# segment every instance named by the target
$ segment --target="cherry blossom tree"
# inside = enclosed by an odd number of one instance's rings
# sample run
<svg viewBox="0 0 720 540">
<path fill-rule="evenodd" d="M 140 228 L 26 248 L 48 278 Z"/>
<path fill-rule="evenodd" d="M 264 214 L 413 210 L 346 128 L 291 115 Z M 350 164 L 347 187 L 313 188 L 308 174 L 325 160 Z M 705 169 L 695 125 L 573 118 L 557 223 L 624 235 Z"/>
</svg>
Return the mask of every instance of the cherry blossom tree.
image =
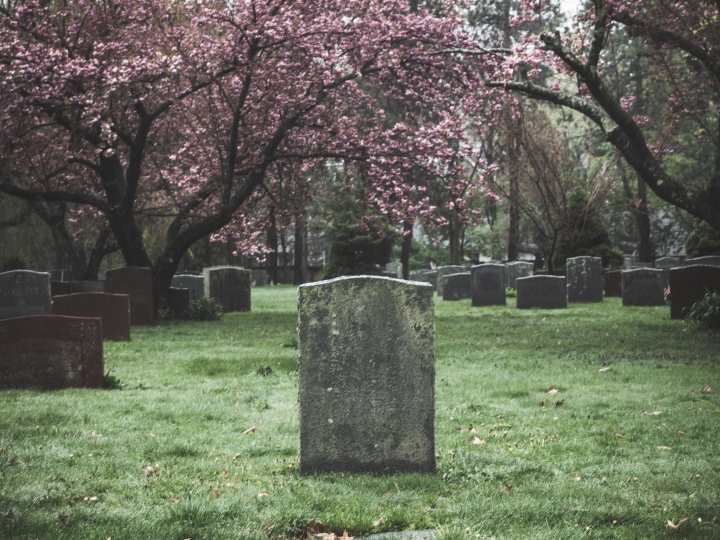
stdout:
<svg viewBox="0 0 720 540">
<path fill-rule="evenodd" d="M 106 222 L 128 266 L 151 266 L 160 301 L 183 255 L 194 242 L 210 234 L 242 233 L 245 253 L 257 249 L 262 230 L 252 211 L 265 201 L 285 199 L 277 208 L 292 208 L 287 199 L 301 205 L 307 195 L 311 168 L 326 159 L 341 161 L 364 180 L 370 204 L 395 222 L 430 218 L 436 210 L 408 172 L 420 169 L 442 179 L 450 190 L 461 194 L 470 182 L 462 163 L 473 147 L 466 140 L 467 125 L 458 114 L 475 106 L 477 75 L 456 52 L 477 48 L 462 32 L 460 15 L 447 8 L 439 18 L 422 8 L 410 14 L 404 1 L 387 0 L 243 1 L 168 2 L 164 0 L 95 0 L 57 1 L 19 0 L 0 4 L 0 191 L 31 202 L 63 202 L 69 204 L 79 232 L 87 219 Z M 408 114 L 400 121 L 389 121 L 380 105 L 382 96 L 436 111 L 432 118 Z M 164 242 L 158 253 L 149 253 L 143 232 L 147 222 L 163 224 Z M 293 170 L 280 182 L 279 170 Z"/>
<path fill-rule="evenodd" d="M 592 0 L 590 9 L 576 17 L 574 33 L 554 30 L 526 34 L 524 41 L 506 53 L 480 57 L 488 74 L 487 83 L 492 88 L 507 90 L 575 110 L 591 120 L 656 195 L 720 230 L 720 61 L 720 5 L 712 0 Z M 665 103 L 664 111 L 654 118 L 633 114 L 633 103 L 649 96 L 637 96 L 634 83 L 621 88 L 610 78 L 613 72 L 609 64 L 613 57 L 608 50 L 612 35 L 620 28 L 627 30 L 633 41 L 633 49 L 652 68 L 646 75 L 644 89 Z M 516 24 L 531 23 L 556 3 L 548 0 L 527 0 Z M 552 69 L 556 75 L 555 79 L 536 78 L 543 68 Z"/>
</svg>

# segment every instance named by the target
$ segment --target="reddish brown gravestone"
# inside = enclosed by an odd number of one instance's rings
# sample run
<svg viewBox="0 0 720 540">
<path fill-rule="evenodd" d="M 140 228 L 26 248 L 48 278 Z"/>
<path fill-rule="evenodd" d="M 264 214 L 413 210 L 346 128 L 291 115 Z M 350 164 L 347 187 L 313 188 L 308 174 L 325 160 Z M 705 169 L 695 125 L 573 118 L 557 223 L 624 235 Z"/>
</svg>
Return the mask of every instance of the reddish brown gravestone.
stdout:
<svg viewBox="0 0 720 540">
<path fill-rule="evenodd" d="M 108 340 L 129 340 L 131 336 L 130 327 L 130 304 L 129 295 L 94 292 L 53 296 L 53 314 L 80 317 L 98 317 L 102 319 L 103 337 Z"/>
<path fill-rule="evenodd" d="M 102 320 L 98 318 L 85 318 L 50 315 L 36 315 L 14 318 L 0 321 L 0 388 L 37 388 L 49 390 L 74 387 L 103 388 L 103 361 Z"/>
<path fill-rule="evenodd" d="M 132 325 L 155 325 L 155 310 L 153 290 L 152 272 L 150 268 L 138 267 L 122 267 L 106 271 L 106 292 L 120 294 L 127 294 L 130 298 L 130 319 Z"/>
</svg>

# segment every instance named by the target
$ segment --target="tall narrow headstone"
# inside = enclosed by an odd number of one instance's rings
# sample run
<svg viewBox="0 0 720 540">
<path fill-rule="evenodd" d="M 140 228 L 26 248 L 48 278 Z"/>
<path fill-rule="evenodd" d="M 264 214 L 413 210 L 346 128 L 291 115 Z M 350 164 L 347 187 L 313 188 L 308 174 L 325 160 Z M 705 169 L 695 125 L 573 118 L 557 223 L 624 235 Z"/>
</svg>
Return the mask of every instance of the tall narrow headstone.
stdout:
<svg viewBox="0 0 720 540">
<path fill-rule="evenodd" d="M 106 271 L 106 291 L 115 294 L 125 294 L 129 296 L 131 321 L 131 325 L 155 325 L 155 306 L 153 288 L 152 272 L 150 268 L 127 266 Z"/>
<path fill-rule="evenodd" d="M 205 291 L 205 295 L 216 300 L 222 305 L 224 312 L 251 311 L 251 292 L 250 283 L 251 274 L 250 270 L 232 266 L 205 267 L 203 271 Z"/>
<path fill-rule="evenodd" d="M 659 269 L 642 268 L 622 271 L 622 306 L 661 306 L 665 304 L 664 293 L 664 288 L 663 271 Z"/>
<path fill-rule="evenodd" d="M 566 264 L 568 295 L 568 302 L 602 302 L 603 298 L 603 282 L 602 259 L 598 257 L 581 256 L 567 259 Z"/>
<path fill-rule="evenodd" d="M 517 279 L 517 309 L 524 309 L 541 308 L 544 309 L 560 309 L 567 308 L 567 279 L 563 276 L 537 275 Z"/>
<path fill-rule="evenodd" d="M 27 270 L 14 270 L 0 273 L 0 319 L 32 315 L 49 314 L 51 310 L 51 300 L 50 273 Z"/>
<path fill-rule="evenodd" d="M 443 294 L 442 296 L 444 301 L 456 301 L 470 299 L 472 290 L 471 277 L 471 272 L 461 272 L 463 273 L 449 274 L 442 276 L 443 286 Z"/>
<path fill-rule="evenodd" d="M 103 373 L 102 321 L 98 318 L 84 318 L 49 315 L 35 315 L 8 319 L 0 321 L 0 388 L 26 388 L 57 389 L 73 387 L 101 388 L 104 382 Z"/>
<path fill-rule="evenodd" d="M 108 340 L 129 340 L 131 336 L 130 325 L 130 303 L 129 296 L 124 294 L 101 293 L 97 292 L 88 292 L 53 296 L 53 314 L 77 317 L 96 317 L 102 319 L 103 337 Z"/>
<path fill-rule="evenodd" d="M 670 269 L 671 308 L 671 319 L 680 319 L 686 317 L 694 304 L 703 299 L 707 292 L 720 292 L 720 266 L 693 265 Z"/>
<path fill-rule="evenodd" d="M 527 277 L 531 275 L 534 267 L 533 263 L 524 261 L 515 261 L 507 263 L 505 266 L 506 276 L 506 286 L 516 290 L 516 280 L 521 277 Z"/>
<path fill-rule="evenodd" d="M 371 276 L 341 278 L 299 286 L 298 294 L 300 456 L 299 469 L 302 474 L 337 471 L 357 472 L 400 471 L 431 472 L 435 470 L 434 433 L 434 288 L 428 284 Z"/>
<path fill-rule="evenodd" d="M 477 307 L 483 306 L 506 305 L 506 284 L 505 279 L 506 275 L 504 266 L 500 264 L 480 264 L 472 267 L 471 271 L 472 277 L 472 306 Z"/>
</svg>

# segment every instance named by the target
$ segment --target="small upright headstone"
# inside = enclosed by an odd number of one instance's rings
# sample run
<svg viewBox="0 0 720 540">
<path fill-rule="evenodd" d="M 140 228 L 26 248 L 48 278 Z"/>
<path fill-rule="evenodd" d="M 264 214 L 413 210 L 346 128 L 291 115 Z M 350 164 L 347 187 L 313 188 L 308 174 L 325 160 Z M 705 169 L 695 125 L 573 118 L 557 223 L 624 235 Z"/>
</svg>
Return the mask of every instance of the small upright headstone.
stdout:
<svg viewBox="0 0 720 540">
<path fill-rule="evenodd" d="M 483 306 L 506 305 L 506 294 L 505 269 L 503 265 L 499 264 L 480 264 L 472 267 L 471 271 L 472 275 L 472 306 L 477 307 Z"/>
<path fill-rule="evenodd" d="M 622 297 L 622 283 L 621 270 L 611 270 L 604 273 L 604 293 L 605 297 Z"/>
<path fill-rule="evenodd" d="M 716 266 L 720 266 L 720 256 L 705 256 L 687 259 L 683 262 L 683 266 L 698 265 Z"/>
<path fill-rule="evenodd" d="M 341 278 L 300 286 L 298 290 L 298 310 L 300 451 L 299 468 L 302 475 L 320 472 L 378 472 L 382 471 L 431 472 L 435 471 L 434 430 L 434 288 L 428 284 L 371 276 Z"/>
<path fill-rule="evenodd" d="M 461 274 L 467 272 L 468 270 L 466 267 L 458 265 L 453 265 L 449 266 L 438 266 L 437 273 L 437 290 L 438 296 L 443 296 L 443 288 L 445 287 L 445 283 L 443 280 L 443 276 L 448 276 L 451 274 Z"/>
<path fill-rule="evenodd" d="M 686 317 L 694 304 L 703 299 L 707 292 L 720 292 L 720 267 L 705 265 L 692 265 L 670 269 L 671 313 L 671 319 L 680 319 Z"/>
<path fill-rule="evenodd" d="M 468 272 L 461 272 L 463 273 L 449 274 L 442 276 L 443 286 L 443 300 L 448 301 L 457 301 L 471 298 L 471 291 L 472 287 L 471 282 L 471 274 Z"/>
<path fill-rule="evenodd" d="M 127 266 L 106 271 L 106 291 L 110 293 L 128 295 L 130 300 L 131 325 L 155 325 L 155 306 L 153 288 L 152 272 L 150 268 Z"/>
<path fill-rule="evenodd" d="M 534 265 L 531 262 L 521 261 L 508 262 L 505 266 L 506 274 L 506 286 L 516 291 L 516 280 L 521 277 L 527 277 L 532 275 Z"/>
<path fill-rule="evenodd" d="M 205 295 L 204 286 L 204 279 L 202 275 L 184 274 L 177 274 L 172 279 L 171 286 L 175 288 L 184 288 L 190 290 L 190 297 L 191 301 L 195 300 Z"/>
<path fill-rule="evenodd" d="M 77 317 L 96 317 L 102 320 L 103 337 L 108 340 L 129 340 L 131 336 L 130 325 L 130 301 L 128 295 L 94 292 L 53 296 L 53 314 Z"/>
<path fill-rule="evenodd" d="M 225 312 L 251 311 L 251 293 L 250 282 L 251 274 L 250 270 L 232 266 L 205 267 L 203 271 L 205 291 L 205 296 L 215 299 L 222 305 Z"/>
<path fill-rule="evenodd" d="M 50 273 L 27 270 L 14 270 L 0 273 L 0 319 L 32 315 L 49 314 L 51 310 L 51 300 Z"/>
<path fill-rule="evenodd" d="M 23 388 L 57 389 L 75 387 L 102 388 L 104 383 L 102 335 L 102 321 L 98 318 L 83 318 L 52 315 L 35 315 L 8 319 L 0 321 L 0 389 Z"/>
<path fill-rule="evenodd" d="M 567 280 L 564 276 L 537 275 L 517 279 L 517 309 L 524 309 L 541 308 L 544 309 L 560 309 L 567 308 Z"/>
<path fill-rule="evenodd" d="M 568 295 L 568 302 L 602 302 L 603 298 L 603 284 L 602 259 L 598 257 L 581 256 L 567 259 L 566 264 Z"/>
<path fill-rule="evenodd" d="M 643 268 L 622 271 L 622 306 L 661 306 L 665 304 L 664 295 L 664 290 L 663 271 L 660 269 Z"/>
</svg>

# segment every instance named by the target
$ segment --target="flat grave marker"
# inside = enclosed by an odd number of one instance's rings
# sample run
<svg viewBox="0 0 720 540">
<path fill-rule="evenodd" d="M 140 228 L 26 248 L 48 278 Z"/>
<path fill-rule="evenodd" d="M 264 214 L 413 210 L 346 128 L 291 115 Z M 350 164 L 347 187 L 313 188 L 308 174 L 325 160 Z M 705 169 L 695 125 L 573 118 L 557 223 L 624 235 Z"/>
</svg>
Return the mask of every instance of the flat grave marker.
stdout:
<svg viewBox="0 0 720 540">
<path fill-rule="evenodd" d="M 664 286 L 663 269 L 642 268 L 622 271 L 622 306 L 661 306 L 665 305 L 664 292 Z"/>
<path fill-rule="evenodd" d="M 204 268 L 203 272 L 205 292 L 205 296 L 215 299 L 222 305 L 225 312 L 245 312 L 251 310 L 251 274 L 250 270 L 232 266 L 218 266 Z"/>
</svg>

